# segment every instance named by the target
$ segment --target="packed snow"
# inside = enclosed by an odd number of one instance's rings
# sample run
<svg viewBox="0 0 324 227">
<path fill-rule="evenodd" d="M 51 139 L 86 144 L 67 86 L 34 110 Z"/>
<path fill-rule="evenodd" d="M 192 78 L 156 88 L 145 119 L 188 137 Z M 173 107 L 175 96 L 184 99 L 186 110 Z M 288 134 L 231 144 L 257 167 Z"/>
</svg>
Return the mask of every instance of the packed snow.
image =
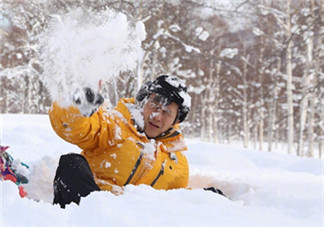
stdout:
<svg viewBox="0 0 324 227">
<path fill-rule="evenodd" d="M 80 152 L 79 148 L 64 141 L 57 136 L 52 129 L 47 115 L 29 115 L 1 114 L 0 119 L 0 134 L 1 144 L 11 146 L 8 150 L 14 158 L 28 164 L 30 168 L 24 170 L 30 181 L 25 187 L 28 194 L 27 198 L 20 198 L 16 184 L 8 181 L 0 182 L 0 226 L 143 226 L 308 226 L 323 226 L 323 171 L 324 161 L 313 158 L 304 158 L 278 153 L 271 153 L 239 148 L 228 145 L 219 145 L 203 142 L 198 139 L 186 139 L 189 149 L 186 153 L 190 168 L 190 189 L 164 190 L 157 190 L 145 185 L 136 186 L 130 185 L 124 187 L 124 193 L 118 196 L 106 191 L 95 192 L 82 199 L 80 205 L 72 204 L 63 209 L 56 205 L 52 205 L 53 193 L 52 184 L 58 161 L 60 155 L 71 152 Z M 208 186 L 214 186 L 222 190 L 228 198 L 200 188 Z"/>
</svg>

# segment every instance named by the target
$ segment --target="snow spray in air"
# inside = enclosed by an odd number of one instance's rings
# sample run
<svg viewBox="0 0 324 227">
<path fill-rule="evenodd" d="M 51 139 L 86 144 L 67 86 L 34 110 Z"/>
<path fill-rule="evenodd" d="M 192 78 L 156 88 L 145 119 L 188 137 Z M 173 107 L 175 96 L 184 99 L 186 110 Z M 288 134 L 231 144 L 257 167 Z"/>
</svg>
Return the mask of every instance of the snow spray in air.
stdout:
<svg viewBox="0 0 324 227">
<path fill-rule="evenodd" d="M 71 105 L 72 93 L 85 87 L 90 87 L 96 90 L 100 80 L 107 81 L 113 79 L 118 76 L 121 72 L 135 69 L 142 50 L 141 43 L 145 38 L 145 28 L 141 21 L 136 23 L 127 18 L 125 14 L 107 9 L 101 12 L 94 12 L 90 10 L 80 9 L 76 9 L 64 15 L 53 15 L 51 21 L 42 34 L 38 37 L 39 45 L 39 54 L 41 66 L 43 70 L 41 78 L 49 90 L 51 95 L 52 99 L 57 101 L 63 106 Z"/>
</svg>

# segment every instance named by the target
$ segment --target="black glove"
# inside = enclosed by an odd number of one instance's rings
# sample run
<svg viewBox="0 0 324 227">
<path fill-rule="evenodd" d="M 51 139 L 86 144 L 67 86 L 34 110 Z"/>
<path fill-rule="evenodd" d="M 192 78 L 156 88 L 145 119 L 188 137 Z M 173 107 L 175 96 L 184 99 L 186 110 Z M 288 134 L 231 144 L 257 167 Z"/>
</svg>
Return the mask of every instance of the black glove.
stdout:
<svg viewBox="0 0 324 227">
<path fill-rule="evenodd" d="M 84 116 L 89 117 L 94 113 L 95 113 L 100 106 L 104 101 L 104 98 L 98 93 L 94 93 L 93 90 L 87 87 L 81 91 L 77 91 L 73 97 L 73 101 L 75 102 L 78 107 L 80 111 Z"/>
<path fill-rule="evenodd" d="M 203 189 L 206 191 L 211 191 L 215 193 L 219 194 L 225 197 L 226 197 L 224 193 L 219 189 L 217 189 L 214 187 L 208 187 Z"/>
</svg>

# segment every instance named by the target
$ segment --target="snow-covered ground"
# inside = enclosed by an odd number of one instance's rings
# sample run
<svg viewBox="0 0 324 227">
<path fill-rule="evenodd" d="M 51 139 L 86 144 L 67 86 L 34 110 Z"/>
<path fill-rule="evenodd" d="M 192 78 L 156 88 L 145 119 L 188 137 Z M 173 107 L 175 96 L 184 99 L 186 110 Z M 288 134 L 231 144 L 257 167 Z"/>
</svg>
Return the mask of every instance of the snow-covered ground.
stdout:
<svg viewBox="0 0 324 227">
<path fill-rule="evenodd" d="M 79 152 L 78 148 L 63 141 L 52 130 L 47 115 L 0 115 L 0 134 L 1 144 L 10 146 L 8 151 L 16 158 L 30 165 L 30 169 L 24 172 L 29 175 L 30 183 L 25 186 L 29 198 L 20 199 L 16 185 L 8 181 L 0 182 L 0 226 L 178 226 L 323 226 L 323 201 L 324 197 L 323 174 L 324 161 L 310 158 L 302 158 L 289 155 L 248 150 L 230 146 L 205 143 L 198 140 L 187 140 L 189 148 L 187 155 L 190 166 L 190 190 L 183 189 L 166 191 L 162 190 L 155 190 L 145 185 L 135 186 L 126 186 L 124 194 L 117 196 L 109 192 L 96 192 L 81 200 L 80 206 L 70 205 L 65 209 L 61 209 L 58 205 L 52 206 L 51 201 L 53 196 L 52 183 L 59 156 L 68 152 Z M 221 189 L 229 198 L 200 189 L 206 186 L 214 186 Z"/>
</svg>

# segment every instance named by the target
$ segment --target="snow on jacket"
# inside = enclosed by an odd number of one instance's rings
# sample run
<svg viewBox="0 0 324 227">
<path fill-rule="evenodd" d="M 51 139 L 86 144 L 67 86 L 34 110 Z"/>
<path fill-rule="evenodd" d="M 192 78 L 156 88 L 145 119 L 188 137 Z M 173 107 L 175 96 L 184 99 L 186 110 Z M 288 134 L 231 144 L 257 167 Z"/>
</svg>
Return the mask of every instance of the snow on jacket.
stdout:
<svg viewBox="0 0 324 227">
<path fill-rule="evenodd" d="M 138 131 L 129 107 L 135 107 L 134 99 L 122 99 L 118 103 L 114 110 L 107 110 L 102 107 L 90 117 L 83 117 L 77 108 L 73 107 L 65 108 L 61 107 L 55 102 L 49 112 L 50 120 L 53 128 L 58 135 L 65 140 L 80 147 L 83 150 L 82 153 L 88 161 L 96 182 L 102 190 L 112 190 L 114 185 L 121 186 L 132 184 L 136 185 L 143 184 L 150 185 L 156 189 L 167 189 L 184 188 L 188 185 L 189 171 L 187 159 L 182 153 L 187 147 L 177 125 L 166 135 L 162 137 L 154 139 L 148 139 L 145 134 Z"/>
</svg>

